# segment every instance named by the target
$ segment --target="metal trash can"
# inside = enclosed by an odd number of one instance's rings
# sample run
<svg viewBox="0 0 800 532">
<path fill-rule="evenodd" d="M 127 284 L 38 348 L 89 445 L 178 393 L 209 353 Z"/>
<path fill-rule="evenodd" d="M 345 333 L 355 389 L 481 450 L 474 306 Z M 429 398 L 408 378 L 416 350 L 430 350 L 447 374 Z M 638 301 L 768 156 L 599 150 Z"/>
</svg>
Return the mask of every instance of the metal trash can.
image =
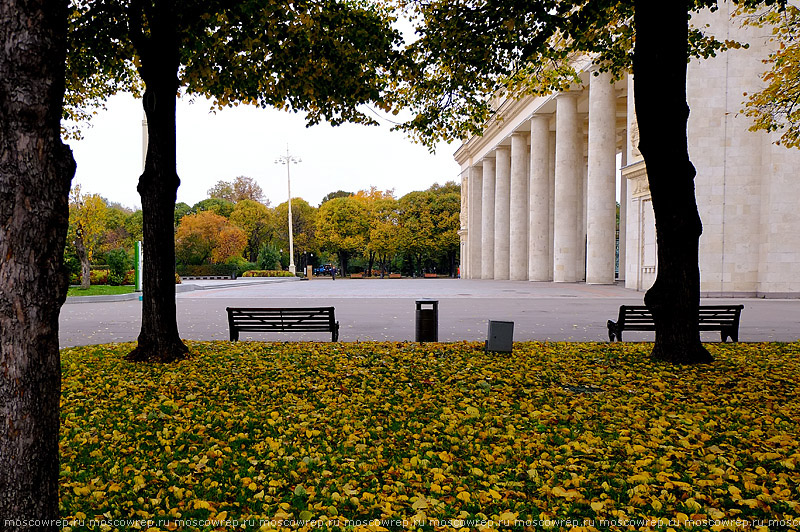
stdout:
<svg viewBox="0 0 800 532">
<path fill-rule="evenodd" d="M 416 300 L 416 342 L 438 342 L 438 300 L 426 299 Z"/>
<path fill-rule="evenodd" d="M 514 322 L 508 321 L 496 321 L 490 320 L 488 328 L 488 337 L 485 346 L 485 352 L 496 352 L 511 353 L 513 348 L 513 336 Z"/>
</svg>

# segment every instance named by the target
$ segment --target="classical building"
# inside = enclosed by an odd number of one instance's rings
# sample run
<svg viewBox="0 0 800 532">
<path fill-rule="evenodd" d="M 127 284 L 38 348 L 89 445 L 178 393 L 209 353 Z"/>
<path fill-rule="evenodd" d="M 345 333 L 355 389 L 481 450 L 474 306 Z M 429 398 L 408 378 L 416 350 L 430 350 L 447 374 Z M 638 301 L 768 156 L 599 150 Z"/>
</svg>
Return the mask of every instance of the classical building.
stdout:
<svg viewBox="0 0 800 532">
<path fill-rule="evenodd" d="M 657 264 L 655 225 L 645 165 L 637 149 L 638 137 L 633 98 L 633 79 L 629 76 L 613 83 L 607 74 L 594 75 L 587 60 L 580 87 L 558 94 L 497 102 L 495 118 L 485 127 L 483 135 L 466 140 L 454 155 L 462 170 L 461 269 L 462 278 L 500 279 L 608 284 L 623 280 L 627 288 L 646 291 L 655 279 Z M 768 29 L 742 28 L 725 4 L 719 11 L 694 17 L 694 25 L 708 24 L 718 38 L 749 42 L 749 49 L 730 50 L 712 59 L 691 61 L 688 74 L 689 152 L 697 171 L 696 194 L 703 227 L 700 243 L 701 292 L 707 297 L 800 297 L 800 150 L 775 146 L 773 135 L 748 131 L 750 120 L 741 114 L 745 93 L 758 91 L 770 44 Z M 620 201 L 618 240 L 616 225 L 616 201 Z"/>
</svg>

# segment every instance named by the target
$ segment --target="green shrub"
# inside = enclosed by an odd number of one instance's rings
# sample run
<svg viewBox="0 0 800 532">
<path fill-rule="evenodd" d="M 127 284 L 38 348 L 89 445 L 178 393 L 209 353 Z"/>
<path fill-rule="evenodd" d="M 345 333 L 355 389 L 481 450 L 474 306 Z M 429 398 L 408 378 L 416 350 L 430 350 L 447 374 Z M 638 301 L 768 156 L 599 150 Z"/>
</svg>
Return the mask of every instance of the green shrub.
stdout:
<svg viewBox="0 0 800 532">
<path fill-rule="evenodd" d="M 274 270 L 281 262 L 281 256 L 279 250 L 272 245 L 266 244 L 261 247 L 259 252 L 257 261 L 259 270 Z"/>
<path fill-rule="evenodd" d="M 131 258 L 125 250 L 121 248 L 117 248 L 106 253 L 106 260 L 110 271 L 108 280 L 109 284 L 117 286 L 123 284 L 125 280 L 125 276 L 132 264 Z"/>
</svg>

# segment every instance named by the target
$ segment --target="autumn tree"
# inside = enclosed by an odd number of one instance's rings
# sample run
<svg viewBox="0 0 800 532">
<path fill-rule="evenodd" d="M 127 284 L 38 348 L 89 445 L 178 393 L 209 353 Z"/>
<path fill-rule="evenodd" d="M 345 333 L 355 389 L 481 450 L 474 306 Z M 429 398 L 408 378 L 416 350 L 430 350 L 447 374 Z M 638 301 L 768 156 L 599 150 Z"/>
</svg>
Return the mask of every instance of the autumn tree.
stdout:
<svg viewBox="0 0 800 532">
<path fill-rule="evenodd" d="M 374 263 L 379 253 L 372 244 L 373 229 L 379 222 L 379 216 L 378 209 L 387 207 L 381 204 L 386 200 L 392 200 L 396 201 L 393 190 L 380 191 L 374 186 L 369 187 L 371 188 L 358 191 L 354 196 L 355 198 L 363 203 L 367 210 L 370 230 L 367 235 L 365 248 L 363 252 L 367 260 L 367 274 L 371 276 L 373 269 Z"/>
<path fill-rule="evenodd" d="M 81 264 L 81 289 L 88 289 L 90 285 L 90 268 L 94 253 L 100 244 L 106 228 L 107 207 L 105 202 L 98 194 L 82 194 L 80 185 L 76 185 L 70 193 L 69 208 L 69 235 Z"/>
<path fill-rule="evenodd" d="M 430 208 L 430 193 L 426 191 L 415 191 L 405 195 L 398 200 L 399 223 L 398 242 L 400 250 L 411 264 L 413 275 L 422 275 L 426 263 L 434 250 L 435 234 L 434 220 Z"/>
<path fill-rule="evenodd" d="M 367 249 L 371 256 L 376 259 L 381 271 L 381 279 L 385 276 L 387 269 L 398 252 L 400 247 L 399 230 L 399 212 L 398 201 L 392 197 L 377 199 L 371 207 L 370 214 L 369 233 Z"/>
<path fill-rule="evenodd" d="M 316 235 L 317 228 L 316 223 L 317 209 L 301 198 L 294 197 L 292 201 L 292 218 L 295 264 L 301 264 L 301 255 L 305 252 L 316 251 L 318 246 Z M 288 237 L 288 202 L 283 202 L 274 208 L 272 221 L 276 244 L 284 249 L 289 250 Z"/>
<path fill-rule="evenodd" d="M 761 130 L 781 133 L 778 143 L 788 147 L 800 148 L 800 38 L 800 8 L 796 5 L 788 4 L 784 6 L 776 5 L 759 9 L 743 9 L 748 25 L 772 27 L 772 37 L 778 44 L 765 61 L 769 68 L 762 77 L 766 87 L 756 93 L 750 94 L 746 105 L 745 114 L 755 120 L 751 130 Z"/>
<path fill-rule="evenodd" d="M 253 178 L 243 176 L 237 176 L 233 182 L 220 180 L 212 188 L 207 191 L 210 198 L 220 198 L 235 203 L 244 200 L 249 200 L 257 202 L 262 202 L 269 207 L 269 200 L 265 200 L 262 188 L 257 184 Z"/>
<path fill-rule="evenodd" d="M 360 111 L 358 105 L 369 102 L 386 109 L 385 88 L 399 58 L 399 33 L 390 27 L 390 18 L 379 8 L 354 2 L 315 0 L 288 3 L 269 0 L 230 2 L 218 0 L 73 0 L 68 101 L 80 107 L 103 101 L 109 94 L 126 89 L 141 94 L 148 125 L 148 145 L 145 168 L 138 185 L 144 216 L 144 243 L 151 252 L 145 254 L 142 324 L 137 346 L 128 359 L 170 361 L 183 358 L 188 350 L 178 336 L 174 292 L 175 250 L 173 240 L 174 208 L 179 181 L 176 168 L 175 102 L 178 91 L 212 98 L 218 107 L 247 103 L 304 112 L 308 123 L 375 122 Z"/>
<path fill-rule="evenodd" d="M 586 55 L 602 70 L 609 70 L 617 76 L 628 70 L 633 73 L 636 113 L 640 136 L 639 149 L 646 163 L 655 217 L 659 265 L 656 282 L 645 295 L 645 303 L 653 313 L 656 331 L 653 357 L 678 363 L 705 363 L 713 359 L 701 343 L 697 318 L 700 295 L 698 252 L 701 227 L 694 191 L 695 169 L 688 157 L 686 81 L 687 62 L 691 56 L 708 56 L 737 43 L 723 43 L 703 35 L 701 29 L 690 28 L 690 16 L 693 11 L 718 5 L 715 0 L 680 0 L 672 2 L 653 2 L 649 0 L 575 0 L 562 2 L 507 0 L 470 0 L 462 2 L 404 0 L 400 3 L 414 10 L 419 39 L 407 49 L 418 67 L 404 88 L 415 114 L 403 127 L 430 145 L 439 139 L 453 140 L 480 133 L 491 114 L 491 100 L 499 95 L 544 94 L 565 89 L 578 78 L 571 59 Z"/>
<path fill-rule="evenodd" d="M 241 255 L 247 244 L 247 237 L 241 229 L 235 226 L 227 219 L 210 211 L 203 211 L 196 214 L 187 215 L 183 217 L 175 235 L 175 246 L 177 258 L 182 264 L 191 265 L 197 265 L 207 263 L 224 263 L 229 259 Z"/>
<path fill-rule="evenodd" d="M 275 215 L 266 205 L 250 199 L 243 199 L 236 204 L 230 216 L 231 222 L 242 230 L 246 236 L 247 241 L 246 248 L 246 252 L 249 262 L 257 262 L 258 254 L 264 244 L 270 241 L 273 232 L 272 223 Z"/>
<path fill-rule="evenodd" d="M 0 5 L 0 224 L 0 369 L 0 526 L 4 531 L 29 530 L 12 520 L 37 520 L 43 523 L 37 530 L 57 530 L 59 496 L 58 487 L 59 404 L 61 397 L 61 367 L 59 351 L 59 311 L 66 298 L 67 284 L 63 261 L 68 222 L 68 196 L 75 166 L 71 152 L 60 140 L 60 122 L 64 88 L 64 64 L 66 45 L 66 3 L 5 0 Z"/>
<path fill-rule="evenodd" d="M 369 221 L 367 209 L 362 202 L 352 197 L 340 197 L 328 201 L 322 204 L 317 212 L 316 231 L 317 238 L 321 248 L 337 255 L 341 269 L 342 275 L 346 275 L 349 267 L 349 261 L 353 254 L 360 253 L 364 250 L 369 229 Z"/>
</svg>

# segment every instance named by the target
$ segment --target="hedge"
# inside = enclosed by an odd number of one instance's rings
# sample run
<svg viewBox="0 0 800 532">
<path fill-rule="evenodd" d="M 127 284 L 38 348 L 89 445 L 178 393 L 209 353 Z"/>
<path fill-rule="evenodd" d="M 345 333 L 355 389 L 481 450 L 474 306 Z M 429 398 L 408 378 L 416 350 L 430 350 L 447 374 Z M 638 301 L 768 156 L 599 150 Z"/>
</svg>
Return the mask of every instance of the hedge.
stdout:
<svg viewBox="0 0 800 532">
<path fill-rule="evenodd" d="M 183 277 L 208 276 L 231 276 L 238 273 L 238 267 L 234 264 L 208 264 L 204 265 L 179 265 L 176 269 L 178 274 Z"/>
<path fill-rule="evenodd" d="M 110 270 L 106 269 L 92 269 L 90 272 L 90 285 L 108 285 Z M 134 270 L 130 270 L 126 273 L 122 285 L 130 285 L 134 284 L 135 276 Z M 70 274 L 70 284 L 75 285 L 81 284 L 82 274 Z"/>
<path fill-rule="evenodd" d="M 241 277 L 293 277 L 296 275 L 288 271 L 274 270 L 250 270 L 243 273 Z"/>
</svg>

